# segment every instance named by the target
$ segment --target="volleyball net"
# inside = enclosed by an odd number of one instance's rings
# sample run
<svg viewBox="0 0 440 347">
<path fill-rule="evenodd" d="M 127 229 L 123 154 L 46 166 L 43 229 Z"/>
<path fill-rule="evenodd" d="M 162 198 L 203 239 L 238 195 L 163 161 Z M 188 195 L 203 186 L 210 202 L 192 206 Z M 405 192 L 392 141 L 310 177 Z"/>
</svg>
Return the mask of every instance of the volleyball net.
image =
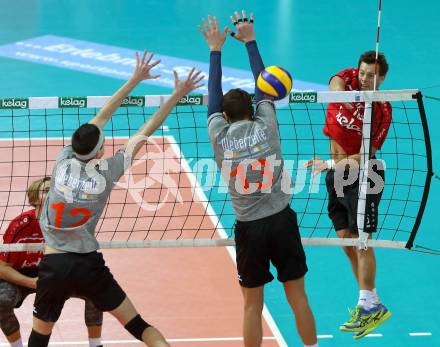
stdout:
<svg viewBox="0 0 440 347">
<path fill-rule="evenodd" d="M 191 95 L 182 99 L 162 127 L 152 136 L 114 188 L 96 229 L 96 236 L 102 248 L 135 247 L 233 246 L 234 214 L 225 183 L 217 167 L 207 130 L 207 96 Z M 369 244 L 376 247 L 411 248 L 421 221 L 427 199 L 432 173 L 431 152 L 428 127 L 421 93 L 417 90 L 399 90 L 370 92 L 292 92 L 289 97 L 277 103 L 277 114 L 285 168 L 290 177 L 291 206 L 297 213 L 302 238 L 304 245 L 349 245 L 356 241 L 337 239 L 327 212 L 327 193 L 324 174 L 313 179 L 303 165 L 313 157 L 330 158 L 329 139 L 322 133 L 328 103 L 366 102 L 364 125 L 371 125 L 371 103 L 389 101 L 393 108 L 393 117 L 385 143 L 375 156 L 383 162 L 386 169 L 385 184 L 379 209 L 379 219 L 377 231 Z M 89 121 L 109 97 L 83 97 L 45 97 L 0 99 L 0 234 L 3 235 L 12 219 L 30 208 L 26 199 L 26 189 L 35 180 L 51 174 L 55 159 L 62 147 L 70 142 L 70 137 L 78 126 Z M 105 157 L 111 156 L 125 143 L 165 100 L 167 96 L 148 95 L 127 97 L 105 128 Z M 1 245 L 3 251 L 41 250 L 41 244 Z M 364 141 L 363 159 L 370 158 L 370 146 Z M 359 215 L 368 199 L 360 193 Z M 364 130 L 364 140 L 368 140 L 368 133 Z"/>
</svg>

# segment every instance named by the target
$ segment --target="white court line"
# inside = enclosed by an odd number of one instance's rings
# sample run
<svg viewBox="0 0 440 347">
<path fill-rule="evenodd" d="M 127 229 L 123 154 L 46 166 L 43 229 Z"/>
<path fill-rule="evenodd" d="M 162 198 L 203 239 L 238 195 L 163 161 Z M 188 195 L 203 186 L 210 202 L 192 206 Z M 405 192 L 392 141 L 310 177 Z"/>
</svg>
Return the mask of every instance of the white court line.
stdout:
<svg viewBox="0 0 440 347">
<path fill-rule="evenodd" d="M 176 343 L 195 342 L 193 343 L 202 342 L 212 342 L 235 341 L 243 341 L 243 337 L 219 337 L 217 338 L 183 338 L 167 339 L 168 342 L 172 343 Z M 55 346 L 78 345 L 84 345 L 88 346 L 90 341 L 82 340 L 80 341 L 60 341 L 50 342 L 48 346 Z M 103 344 L 107 345 L 108 344 L 123 345 L 128 343 L 133 344 L 144 344 L 141 341 L 132 339 L 134 340 L 102 340 Z M 263 340 L 275 340 L 275 337 L 263 337 Z M 10 343 L 0 343 L 0 346 L 10 346 Z M 23 345 L 28 345 L 28 343 L 23 343 Z"/>
<path fill-rule="evenodd" d="M 379 337 L 383 337 L 383 335 L 381 334 L 369 334 L 364 337 L 376 338 Z"/>
<path fill-rule="evenodd" d="M 409 335 L 410 336 L 416 337 L 417 336 L 432 336 L 432 333 L 430 332 L 410 332 Z"/>
<path fill-rule="evenodd" d="M 320 339 L 329 339 L 334 338 L 334 336 L 330 334 L 324 334 L 320 335 L 317 335 L 317 338 Z"/>
<path fill-rule="evenodd" d="M 170 144 L 177 157 L 181 159 L 181 164 L 191 184 L 194 188 L 200 202 L 202 203 L 206 210 L 210 219 L 214 226 L 218 226 L 217 231 L 221 238 L 228 238 L 228 237 L 214 210 L 208 201 L 207 197 L 198 182 L 194 174 L 175 139 L 171 134 L 163 138 L 171 138 L 172 140 Z M 274 335 L 280 347 L 288 347 L 286 342 L 268 309 L 264 303 L 263 310 L 263 317 L 265 318 L 266 322 Z M 231 247 L 226 247 L 229 254 L 235 265 L 236 263 L 236 252 L 235 247 L 229 246 Z"/>
</svg>

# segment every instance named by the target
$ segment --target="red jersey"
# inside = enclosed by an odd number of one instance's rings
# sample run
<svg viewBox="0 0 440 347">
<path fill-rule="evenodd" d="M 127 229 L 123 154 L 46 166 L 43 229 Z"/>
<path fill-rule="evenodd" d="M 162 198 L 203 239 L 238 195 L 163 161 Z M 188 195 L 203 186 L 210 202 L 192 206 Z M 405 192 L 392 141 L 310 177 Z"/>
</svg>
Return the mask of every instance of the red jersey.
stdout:
<svg viewBox="0 0 440 347">
<path fill-rule="evenodd" d="M 350 111 L 346 108 L 344 103 L 329 103 L 326 116 L 326 123 L 323 130 L 324 134 L 337 142 L 349 156 L 360 152 L 362 137 L 362 132 L 365 104 L 361 102 L 350 103 L 353 107 Z M 379 150 L 384 142 L 389 129 L 392 117 L 392 108 L 390 102 L 374 102 L 374 114 L 373 128 L 372 145 Z M 352 68 L 348 68 L 335 75 L 340 77 L 345 81 L 345 91 L 359 90 L 358 69 Z"/>
<path fill-rule="evenodd" d="M 35 209 L 23 213 L 11 221 L 3 237 L 4 244 L 21 243 L 42 243 L 44 240 L 35 211 Z M 36 270 L 42 258 L 43 254 L 42 252 L 0 252 L 0 260 L 9 263 L 15 269 L 19 271 L 24 270 Z"/>
</svg>

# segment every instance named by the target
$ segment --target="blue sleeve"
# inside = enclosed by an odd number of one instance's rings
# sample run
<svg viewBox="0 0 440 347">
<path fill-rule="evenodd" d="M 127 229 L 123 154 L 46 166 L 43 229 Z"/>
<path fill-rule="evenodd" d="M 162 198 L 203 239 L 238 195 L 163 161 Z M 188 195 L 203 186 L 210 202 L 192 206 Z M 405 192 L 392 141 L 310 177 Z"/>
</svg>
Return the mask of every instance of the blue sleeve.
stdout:
<svg viewBox="0 0 440 347">
<path fill-rule="evenodd" d="M 212 51 L 210 54 L 210 64 L 208 86 L 208 117 L 212 114 L 217 112 L 221 112 L 221 104 L 223 96 L 222 87 L 221 52 L 219 51 Z"/>
<path fill-rule="evenodd" d="M 256 84 L 259 74 L 263 71 L 265 67 L 260 54 L 258 48 L 256 41 L 255 40 L 246 43 L 246 47 L 249 59 L 252 72 L 254 77 L 255 83 Z M 256 85 L 255 84 L 255 94 L 256 102 L 258 102 L 265 98 L 263 94 L 257 89 Z"/>
</svg>

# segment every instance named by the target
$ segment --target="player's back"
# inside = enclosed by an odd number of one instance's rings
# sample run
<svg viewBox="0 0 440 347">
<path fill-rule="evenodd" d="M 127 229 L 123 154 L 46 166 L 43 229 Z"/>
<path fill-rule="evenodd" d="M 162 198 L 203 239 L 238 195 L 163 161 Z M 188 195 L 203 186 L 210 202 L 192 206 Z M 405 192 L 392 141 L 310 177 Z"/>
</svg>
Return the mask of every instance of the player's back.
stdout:
<svg viewBox="0 0 440 347">
<path fill-rule="evenodd" d="M 209 134 L 214 147 L 216 161 L 228 186 L 231 199 L 238 220 L 245 221 L 260 219 L 278 213 L 286 207 L 290 199 L 289 187 L 290 180 L 283 180 L 284 166 L 282 157 L 278 127 L 274 105 L 269 101 L 263 101 L 257 105 L 257 110 L 253 120 L 243 120 L 228 124 L 224 119 L 221 113 L 215 113 L 208 118 L 209 126 Z M 287 182 L 286 187 L 282 185 Z"/>
<path fill-rule="evenodd" d="M 40 219 L 41 228 L 47 245 L 58 250 L 79 253 L 86 253 L 94 251 L 99 248 L 95 235 L 95 229 L 113 187 L 124 172 L 125 156 L 123 150 L 106 159 L 83 162 L 76 159 L 71 146 L 66 146 L 58 156 L 52 174 L 52 183 L 44 205 Z"/>
</svg>

